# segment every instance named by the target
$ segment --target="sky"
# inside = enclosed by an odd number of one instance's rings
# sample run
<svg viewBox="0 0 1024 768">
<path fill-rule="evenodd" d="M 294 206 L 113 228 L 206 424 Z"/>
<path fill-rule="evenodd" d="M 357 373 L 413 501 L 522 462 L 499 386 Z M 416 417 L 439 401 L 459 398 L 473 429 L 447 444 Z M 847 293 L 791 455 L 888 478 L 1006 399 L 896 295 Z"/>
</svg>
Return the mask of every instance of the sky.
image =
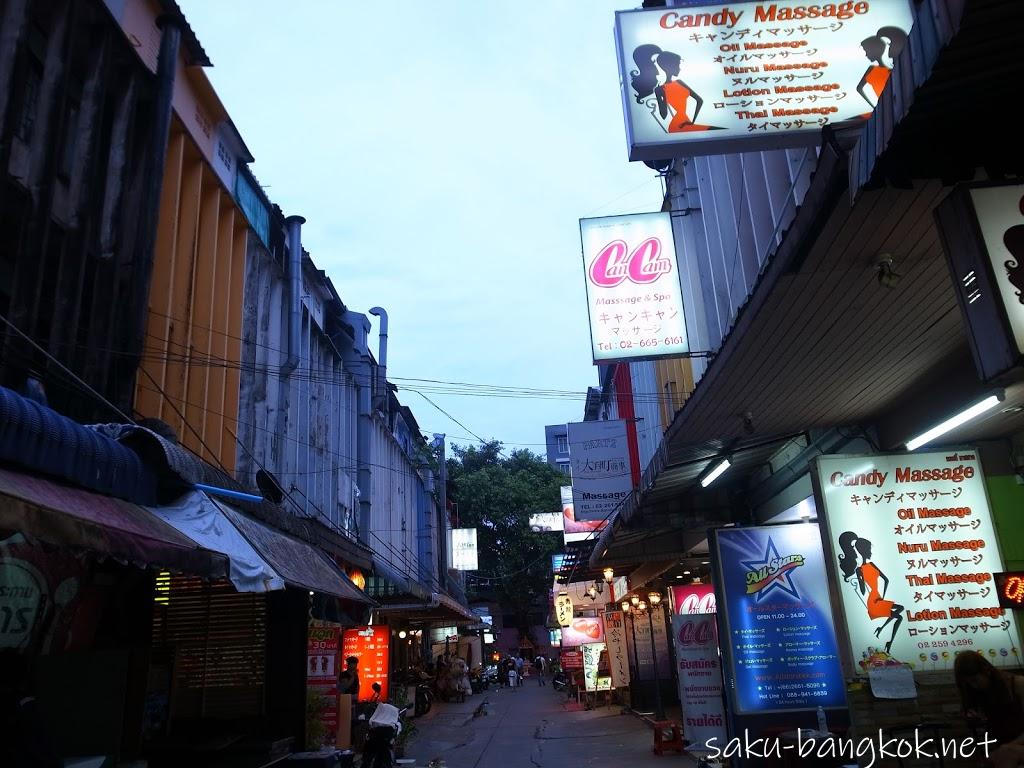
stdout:
<svg viewBox="0 0 1024 768">
<path fill-rule="evenodd" d="M 491 2 L 399 0 L 385 4 L 340 0 L 178 0 L 214 66 L 206 71 L 252 155 L 254 174 L 285 214 L 304 216 L 303 244 L 318 267 L 325 270 L 349 309 L 361 312 L 380 305 L 389 313 L 388 375 L 425 432 L 445 432 L 453 443 L 472 443 L 474 435 L 543 453 L 544 425 L 582 420 L 585 388 L 598 383 L 591 357 L 578 219 L 584 217 L 659 210 L 661 182 L 643 163 L 628 163 L 613 32 L 615 12 L 640 5 L 602 0 Z M 423 392 L 458 423 L 427 402 L 408 378 L 577 392 L 578 396 L 555 399 L 478 397 L 433 390 Z M 370 346 L 377 348 L 376 318 Z"/>
</svg>

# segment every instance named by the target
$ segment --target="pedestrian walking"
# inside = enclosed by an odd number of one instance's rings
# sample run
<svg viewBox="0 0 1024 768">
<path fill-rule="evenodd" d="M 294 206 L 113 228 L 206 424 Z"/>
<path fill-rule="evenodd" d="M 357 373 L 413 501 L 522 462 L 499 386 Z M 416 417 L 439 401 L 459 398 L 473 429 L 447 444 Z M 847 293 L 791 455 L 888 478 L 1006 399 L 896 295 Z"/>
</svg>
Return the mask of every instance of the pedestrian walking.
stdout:
<svg viewBox="0 0 1024 768">
<path fill-rule="evenodd" d="M 538 679 L 539 686 L 546 686 L 545 673 L 546 673 L 545 666 L 545 660 L 543 656 L 539 655 L 534 659 L 534 671 Z"/>
<path fill-rule="evenodd" d="M 517 683 L 520 687 L 523 682 L 523 673 L 524 661 L 521 655 L 515 658 L 515 669 L 517 676 Z"/>
<path fill-rule="evenodd" d="M 509 686 L 514 692 L 518 684 L 518 675 L 514 663 L 508 667 L 508 676 Z"/>
</svg>

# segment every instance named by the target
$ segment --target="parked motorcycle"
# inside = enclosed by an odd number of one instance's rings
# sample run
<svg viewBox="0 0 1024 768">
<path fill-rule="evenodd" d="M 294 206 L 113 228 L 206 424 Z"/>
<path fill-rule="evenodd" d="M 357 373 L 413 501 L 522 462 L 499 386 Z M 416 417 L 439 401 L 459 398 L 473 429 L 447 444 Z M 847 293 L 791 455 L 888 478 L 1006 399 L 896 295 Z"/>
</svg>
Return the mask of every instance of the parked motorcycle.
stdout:
<svg viewBox="0 0 1024 768">
<path fill-rule="evenodd" d="M 400 711 L 394 706 L 383 703 L 378 705 L 368 723 L 368 731 L 363 753 L 361 765 L 365 768 L 392 768 L 394 761 L 393 747 L 395 739 L 401 731 Z"/>
</svg>

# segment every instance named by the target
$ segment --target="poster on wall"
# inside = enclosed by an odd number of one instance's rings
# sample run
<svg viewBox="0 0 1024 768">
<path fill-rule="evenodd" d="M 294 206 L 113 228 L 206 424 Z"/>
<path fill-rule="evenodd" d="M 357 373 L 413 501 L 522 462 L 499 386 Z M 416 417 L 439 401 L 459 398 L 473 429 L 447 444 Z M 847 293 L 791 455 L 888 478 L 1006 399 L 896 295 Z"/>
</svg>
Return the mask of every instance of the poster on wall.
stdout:
<svg viewBox="0 0 1024 768">
<path fill-rule="evenodd" d="M 637 679 L 643 681 L 654 680 L 654 658 L 657 658 L 657 672 L 659 680 L 669 680 L 672 673 L 668 629 L 665 618 L 667 606 L 661 605 L 640 616 L 629 616 L 626 621 L 632 624 L 632 630 L 627 635 L 627 647 L 631 655 L 634 651 L 633 644 L 634 634 L 636 645 L 635 650 L 638 667 Z M 654 652 L 652 656 L 651 637 L 652 627 L 654 635 Z"/>
<path fill-rule="evenodd" d="M 373 696 L 372 684 L 375 682 L 381 685 L 381 700 L 388 700 L 389 647 L 390 633 L 386 625 L 375 625 L 344 630 L 341 660 L 354 656 L 359 659 L 359 674 L 360 684 L 359 701 L 370 701 Z"/>
<path fill-rule="evenodd" d="M 907 0 L 808 3 L 804 0 L 769 1 L 624 11 L 616 13 L 616 38 L 630 161 L 817 145 L 824 125 L 870 117 L 906 43 L 914 18 Z"/>
<path fill-rule="evenodd" d="M 810 522 L 788 525 L 719 529 L 716 534 L 718 578 L 718 603 L 723 611 L 728 639 L 721 644 L 728 656 L 731 694 L 737 714 L 837 707 L 845 707 L 845 688 L 829 595 L 827 574 L 818 525 Z"/>
<path fill-rule="evenodd" d="M 564 486 L 560 488 L 563 519 L 563 540 L 565 544 L 595 539 L 604 528 L 607 521 L 603 520 L 585 521 L 580 521 L 576 519 L 573 501 L 573 493 L 572 486 Z"/>
<path fill-rule="evenodd" d="M 678 681 L 684 736 L 691 744 L 690 750 L 709 751 L 716 745 L 726 742 L 726 734 L 722 670 L 718 644 L 717 623 L 713 587 L 706 585 L 673 586 L 673 603 L 677 608 L 672 620 L 673 635 L 678 669 Z"/>
<path fill-rule="evenodd" d="M 633 489 L 627 428 L 624 419 L 568 423 L 568 436 L 573 474 L 572 493 L 575 521 L 604 521 L 610 518 Z"/>
<path fill-rule="evenodd" d="M 606 649 L 605 643 L 590 643 L 582 645 L 581 649 L 583 657 L 583 669 L 584 673 L 585 687 L 588 692 L 592 692 L 598 690 L 598 681 L 602 654 Z"/>
<path fill-rule="evenodd" d="M 951 670 L 957 653 L 968 650 L 979 652 L 997 667 L 1020 667 L 1016 615 L 1000 607 L 992 573 L 1004 570 L 980 464 L 976 450 L 945 452 L 865 456 L 826 456 L 818 458 L 815 476 L 819 507 L 824 510 L 831 556 L 830 569 L 839 594 L 849 642 L 851 673 L 866 676 L 873 667 L 906 664 L 918 671 Z"/>
<path fill-rule="evenodd" d="M 580 220 L 586 290 L 594 363 L 647 360 L 681 356 L 689 352 L 683 307 L 682 294 L 671 215 L 667 211 L 604 217 Z M 575 485 L 577 465 L 572 463 L 572 477 Z"/>
<path fill-rule="evenodd" d="M 614 688 L 628 687 L 630 682 L 630 672 L 628 651 L 626 637 L 626 625 L 622 610 L 607 610 L 604 615 L 605 637 L 609 660 L 611 683 Z"/>
<path fill-rule="evenodd" d="M 325 739 L 333 740 L 337 730 L 337 682 L 339 671 L 340 626 L 312 620 L 309 625 L 307 637 L 307 690 L 319 694 L 323 699 L 323 707 L 320 714 L 320 720 L 324 727 Z"/>
<path fill-rule="evenodd" d="M 595 617 L 579 617 L 572 619 L 569 625 L 562 628 L 562 647 L 576 647 L 590 643 L 603 643 L 605 639 L 604 625 L 600 616 Z"/>
</svg>

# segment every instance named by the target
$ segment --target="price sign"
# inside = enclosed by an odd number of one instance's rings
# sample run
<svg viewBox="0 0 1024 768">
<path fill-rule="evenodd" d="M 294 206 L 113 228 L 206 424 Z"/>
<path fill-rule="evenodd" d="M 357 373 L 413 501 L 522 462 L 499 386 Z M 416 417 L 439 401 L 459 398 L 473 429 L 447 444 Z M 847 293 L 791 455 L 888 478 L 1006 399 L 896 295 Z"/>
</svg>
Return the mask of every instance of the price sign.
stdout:
<svg viewBox="0 0 1024 768">
<path fill-rule="evenodd" d="M 360 685 L 359 701 L 369 701 L 373 695 L 372 684 L 376 682 L 381 685 L 381 700 L 387 700 L 388 693 L 389 646 L 390 634 L 387 626 L 367 626 L 345 630 L 343 637 L 342 660 L 354 655 L 359 659 L 358 670 Z"/>
</svg>

